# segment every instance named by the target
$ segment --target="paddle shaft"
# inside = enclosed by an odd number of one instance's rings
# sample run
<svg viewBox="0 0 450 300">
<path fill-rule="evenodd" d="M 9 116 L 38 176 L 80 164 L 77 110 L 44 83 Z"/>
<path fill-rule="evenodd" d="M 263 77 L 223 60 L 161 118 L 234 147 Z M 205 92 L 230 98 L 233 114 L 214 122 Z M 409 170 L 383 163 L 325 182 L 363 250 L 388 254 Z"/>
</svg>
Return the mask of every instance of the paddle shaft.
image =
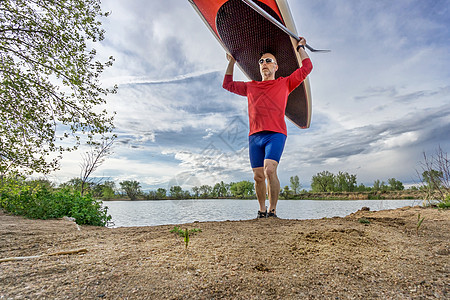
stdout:
<svg viewBox="0 0 450 300">
<path fill-rule="evenodd" d="M 272 16 L 254 2 L 251 0 L 241 0 L 265 18 L 284 32 L 293 38 L 298 41 L 300 41 L 300 38 Z M 306 43 L 306 48 L 310 50 L 312 52 L 330 52 L 330 50 L 318 50 L 311 47 L 307 44 Z"/>
</svg>

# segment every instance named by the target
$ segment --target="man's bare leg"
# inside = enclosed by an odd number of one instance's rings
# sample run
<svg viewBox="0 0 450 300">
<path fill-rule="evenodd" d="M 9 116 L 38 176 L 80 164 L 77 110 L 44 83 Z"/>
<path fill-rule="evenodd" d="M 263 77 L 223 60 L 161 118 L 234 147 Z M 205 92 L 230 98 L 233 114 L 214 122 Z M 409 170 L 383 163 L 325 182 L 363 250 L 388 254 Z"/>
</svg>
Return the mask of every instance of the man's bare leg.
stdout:
<svg viewBox="0 0 450 300">
<path fill-rule="evenodd" d="M 267 159 L 264 162 L 264 172 L 266 179 L 267 177 L 269 196 L 269 212 L 272 212 L 276 214 L 276 208 L 280 191 L 280 184 L 279 180 L 277 176 L 277 168 L 278 164 L 275 160 Z"/>
<path fill-rule="evenodd" d="M 261 167 L 257 168 L 253 168 L 255 184 L 255 189 L 260 208 L 259 209 L 260 212 L 265 212 L 266 210 L 265 202 L 266 198 L 266 189 L 265 176 L 264 167 Z"/>
</svg>

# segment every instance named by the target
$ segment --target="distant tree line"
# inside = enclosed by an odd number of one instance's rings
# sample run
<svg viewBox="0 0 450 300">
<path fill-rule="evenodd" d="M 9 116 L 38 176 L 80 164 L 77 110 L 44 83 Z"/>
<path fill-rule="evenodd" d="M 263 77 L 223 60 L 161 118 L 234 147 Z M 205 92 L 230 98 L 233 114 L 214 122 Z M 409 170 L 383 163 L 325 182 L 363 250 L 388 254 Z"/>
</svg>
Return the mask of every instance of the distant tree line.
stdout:
<svg viewBox="0 0 450 300">
<path fill-rule="evenodd" d="M 285 186 L 280 193 L 281 197 L 288 199 L 294 198 L 300 194 L 309 193 L 325 193 L 354 192 L 377 192 L 400 191 L 405 189 L 402 182 L 394 178 L 389 178 L 387 184 L 379 179 L 375 180 L 372 187 L 366 186 L 361 182 L 358 186 L 357 179 L 357 175 L 339 171 L 336 175 L 328 171 L 322 171 L 313 176 L 311 180 L 311 189 L 308 191 L 304 189 L 299 181 L 299 177 L 297 176 L 290 177 L 290 186 Z"/>
<path fill-rule="evenodd" d="M 219 182 L 214 185 L 207 185 L 195 186 L 190 190 L 184 190 L 181 186 L 175 185 L 168 188 L 160 188 L 146 192 L 142 190 L 140 182 L 133 180 L 127 180 L 119 183 L 118 188 L 114 181 L 105 181 L 101 183 L 89 182 L 85 184 L 84 189 L 95 197 L 104 200 L 108 200 L 128 198 L 131 200 L 152 200 L 175 199 L 195 199 L 218 198 L 236 198 L 243 199 L 256 197 L 255 192 L 254 183 L 246 180 L 237 182 L 225 183 L 223 181 Z M 328 171 L 323 171 L 313 176 L 311 180 L 311 189 L 308 191 L 302 188 L 298 175 L 290 177 L 290 186 L 286 185 L 280 192 L 280 197 L 286 199 L 291 199 L 301 194 L 308 193 L 349 192 L 374 192 L 399 191 L 404 190 L 404 186 L 402 182 L 394 178 L 390 178 L 385 182 L 378 179 L 374 181 L 373 186 L 369 187 L 362 184 L 357 185 L 357 175 L 339 171 L 336 175 Z M 81 190 L 82 180 L 79 178 L 73 178 L 60 186 L 77 190 Z M 423 173 L 424 178 L 430 177 L 427 172 Z M 431 185 L 433 181 L 429 180 Z"/>
<path fill-rule="evenodd" d="M 255 192 L 254 183 L 247 180 L 229 183 L 219 182 L 214 185 L 207 185 L 195 186 L 190 190 L 184 190 L 181 186 L 175 185 L 168 188 L 160 188 L 146 192 L 142 190 L 141 183 L 135 180 L 127 180 L 120 182 L 118 187 L 113 180 L 91 180 L 87 182 L 83 182 L 82 178 L 76 177 L 58 186 L 47 179 L 38 179 L 28 181 L 33 185 L 45 186 L 49 189 L 58 190 L 62 189 L 82 192 L 82 190 L 96 199 L 109 200 L 115 200 L 127 198 L 131 200 L 149 200 L 182 199 L 228 198 L 251 199 L 256 197 Z M 328 193 L 351 192 L 377 192 L 400 191 L 404 190 L 405 188 L 402 182 L 394 178 L 389 178 L 386 182 L 378 179 L 374 181 L 373 186 L 365 186 L 363 183 L 357 184 L 357 175 L 346 172 L 338 172 L 336 175 L 328 171 L 322 171 L 313 176 L 311 180 L 311 190 L 302 189 L 302 185 L 298 176 L 294 176 L 290 177 L 290 184 L 281 189 L 280 194 L 280 199 L 293 199 L 307 193 Z M 432 190 L 437 190 L 442 189 L 443 184 L 439 183 L 443 176 L 443 171 L 427 170 L 421 174 L 422 185 L 419 187 L 411 187 L 412 190 L 421 190 L 425 192 Z"/>
<path fill-rule="evenodd" d="M 172 186 L 168 189 L 162 188 L 146 192 L 142 191 L 140 182 L 133 180 L 127 180 L 119 183 L 119 189 L 116 185 L 114 181 L 105 181 L 101 183 L 96 183 L 92 181 L 84 183 L 83 189 L 88 193 L 99 199 L 108 200 L 121 199 L 126 197 L 132 200 L 153 200 L 176 199 L 181 199 L 222 198 L 250 198 L 255 197 L 254 182 L 245 181 L 226 183 L 222 181 L 212 186 L 208 185 L 194 186 L 191 191 L 183 190 L 181 186 Z M 74 190 L 81 191 L 83 183 L 80 178 L 74 178 L 60 185 L 60 188 L 68 188 Z M 54 187 L 56 186 L 46 179 L 40 179 L 39 183 Z"/>
<path fill-rule="evenodd" d="M 394 178 L 389 178 L 387 185 L 385 182 L 378 179 L 374 181 L 373 187 L 366 187 L 363 183 L 357 184 L 357 175 L 344 172 L 338 172 L 336 175 L 328 171 L 324 171 L 319 173 L 318 173 L 312 177 L 311 186 L 311 190 L 313 193 L 324 192 L 355 192 L 378 191 L 396 191 L 405 190 L 402 182 Z"/>
<path fill-rule="evenodd" d="M 251 181 L 245 181 L 226 183 L 222 181 L 212 186 L 208 185 L 194 186 L 191 191 L 183 190 L 181 186 L 176 185 L 169 188 L 168 190 L 164 188 L 158 188 L 156 191 L 142 192 L 139 182 L 135 181 L 125 181 L 119 183 L 124 194 L 128 196 L 132 200 L 136 200 L 137 198 L 149 200 L 176 199 L 225 198 L 251 198 L 255 196 L 254 185 Z"/>
</svg>

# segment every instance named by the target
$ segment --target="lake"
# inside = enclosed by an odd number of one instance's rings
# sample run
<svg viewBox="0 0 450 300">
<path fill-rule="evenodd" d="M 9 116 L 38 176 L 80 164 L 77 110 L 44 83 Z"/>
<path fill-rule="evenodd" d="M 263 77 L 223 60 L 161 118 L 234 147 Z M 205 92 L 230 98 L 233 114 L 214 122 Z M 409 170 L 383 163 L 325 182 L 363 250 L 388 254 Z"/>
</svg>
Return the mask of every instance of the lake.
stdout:
<svg viewBox="0 0 450 300">
<path fill-rule="evenodd" d="M 108 212 L 112 217 L 113 227 L 148 226 L 189 223 L 196 221 L 211 221 L 244 220 L 256 218 L 258 207 L 257 200 L 215 199 L 193 199 L 189 200 L 169 200 L 147 201 L 105 201 L 104 205 L 108 207 Z M 318 219 L 326 217 L 344 217 L 364 207 L 369 207 L 372 211 L 379 210 L 393 209 L 408 206 L 420 205 L 423 200 L 279 200 L 277 207 L 277 215 L 284 219 Z"/>
</svg>

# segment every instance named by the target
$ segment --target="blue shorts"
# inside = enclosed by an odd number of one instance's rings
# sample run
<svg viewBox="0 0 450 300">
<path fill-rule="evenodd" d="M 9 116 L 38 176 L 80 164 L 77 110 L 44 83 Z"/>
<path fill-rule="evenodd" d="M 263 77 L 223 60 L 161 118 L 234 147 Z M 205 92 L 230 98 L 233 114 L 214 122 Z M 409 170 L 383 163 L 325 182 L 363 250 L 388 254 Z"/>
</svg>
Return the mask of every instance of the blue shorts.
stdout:
<svg viewBox="0 0 450 300">
<path fill-rule="evenodd" d="M 283 151 L 286 139 L 286 135 L 280 133 L 268 131 L 264 131 L 253 134 L 249 136 L 249 153 L 251 165 L 252 168 L 264 167 L 264 159 L 270 159 L 279 162 Z"/>
</svg>

